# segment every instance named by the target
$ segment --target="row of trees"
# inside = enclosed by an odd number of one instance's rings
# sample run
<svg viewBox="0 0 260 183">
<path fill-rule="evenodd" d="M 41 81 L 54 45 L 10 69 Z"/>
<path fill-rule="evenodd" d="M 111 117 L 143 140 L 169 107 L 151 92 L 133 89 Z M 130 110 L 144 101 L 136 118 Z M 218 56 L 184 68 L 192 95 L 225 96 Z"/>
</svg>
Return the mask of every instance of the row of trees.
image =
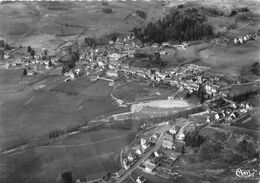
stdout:
<svg viewBox="0 0 260 183">
<path fill-rule="evenodd" d="M 96 47 L 97 43 L 96 44 L 96 39 L 92 37 L 86 37 L 84 40 L 85 45 L 91 47 Z"/>
<path fill-rule="evenodd" d="M 138 38 L 143 42 L 156 42 L 160 43 L 171 40 L 176 40 L 180 42 L 185 41 L 197 40 L 213 36 L 213 31 L 211 26 L 207 24 L 207 19 L 205 16 L 201 15 L 197 12 L 197 9 L 193 8 L 194 9 L 189 9 L 182 13 L 176 10 L 167 15 L 163 20 L 159 20 L 154 23 L 150 22 L 144 29 L 139 28 L 134 28 L 133 31 Z"/>
</svg>

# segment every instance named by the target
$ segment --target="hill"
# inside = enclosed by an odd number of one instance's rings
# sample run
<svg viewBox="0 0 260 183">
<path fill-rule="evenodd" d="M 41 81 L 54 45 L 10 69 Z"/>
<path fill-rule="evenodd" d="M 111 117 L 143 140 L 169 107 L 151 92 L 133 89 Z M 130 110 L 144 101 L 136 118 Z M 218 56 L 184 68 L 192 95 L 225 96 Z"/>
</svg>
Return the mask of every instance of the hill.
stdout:
<svg viewBox="0 0 260 183">
<path fill-rule="evenodd" d="M 49 48 L 53 50 L 63 43 L 74 38 L 83 39 L 88 36 L 93 36 L 100 37 L 108 35 L 114 32 L 123 33 L 129 32 L 131 30 L 136 26 L 142 25 L 148 17 L 154 10 L 158 11 L 159 5 L 158 7 L 159 2 L 110 2 L 106 4 L 96 1 L 92 2 L 87 1 L 83 2 L 20 2 L 2 3 L 0 7 L 0 36 L 12 45 L 18 46 L 23 45 L 25 46 L 30 45 L 36 48 Z M 108 7 L 113 11 L 109 13 L 104 12 L 101 10 Z M 144 16 L 139 12 L 144 12 Z"/>
</svg>

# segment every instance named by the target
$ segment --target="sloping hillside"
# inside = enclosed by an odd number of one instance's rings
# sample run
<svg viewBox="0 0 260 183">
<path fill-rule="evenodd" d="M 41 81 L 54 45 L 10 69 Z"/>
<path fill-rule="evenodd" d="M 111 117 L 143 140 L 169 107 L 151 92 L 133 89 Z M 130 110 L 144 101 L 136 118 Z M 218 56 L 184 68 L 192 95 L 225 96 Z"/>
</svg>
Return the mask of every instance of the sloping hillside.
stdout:
<svg viewBox="0 0 260 183">
<path fill-rule="evenodd" d="M 111 2 L 107 3 L 97 2 L 29 2 L 13 2 L 9 3 L 2 3 L 0 7 L 0 36 L 9 43 L 17 46 L 22 45 L 30 45 L 37 48 L 44 48 L 49 47 L 53 49 L 63 42 L 75 38 L 83 38 L 90 35 L 99 37 L 114 32 L 122 32 L 122 33 L 131 31 L 134 27 L 142 25 L 146 20 L 134 12 L 138 10 L 144 11 L 148 16 L 153 13 L 154 10 L 159 11 L 158 6 L 162 6 L 157 2 Z M 105 8 L 112 8 L 112 13 L 106 13 L 102 11 Z"/>
</svg>

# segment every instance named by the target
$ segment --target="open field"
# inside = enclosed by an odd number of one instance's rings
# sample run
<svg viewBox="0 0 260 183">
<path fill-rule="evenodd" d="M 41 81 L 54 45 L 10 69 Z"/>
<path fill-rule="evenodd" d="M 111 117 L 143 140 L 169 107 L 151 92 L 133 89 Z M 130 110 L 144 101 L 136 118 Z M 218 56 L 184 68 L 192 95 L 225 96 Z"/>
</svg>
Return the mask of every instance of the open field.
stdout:
<svg viewBox="0 0 260 183">
<path fill-rule="evenodd" d="M 2 93 L 6 93 L 6 92 L 19 90 L 22 87 L 18 85 L 22 75 L 22 73 L 21 71 L 11 70 L 2 70 L 0 73 L 0 84 L 1 82 L 0 88 L 0 92 Z M 8 75 L 8 77 L 5 76 Z"/>
<path fill-rule="evenodd" d="M 108 114 L 115 112 L 119 112 L 123 110 L 122 108 L 118 108 L 116 103 L 111 99 L 110 94 L 111 88 L 108 87 L 108 83 L 103 81 L 98 81 L 93 84 L 85 78 L 83 78 L 73 82 L 68 82 L 66 83 L 62 82 L 50 85 L 49 86 L 37 91 L 29 89 L 22 91 L 13 93 L 1 94 L 1 104 L 0 109 L 1 119 L 0 121 L 1 137 L 0 143 L 2 150 L 15 145 L 26 142 L 31 139 L 39 136 L 46 135 L 53 130 L 76 126 L 85 123 L 89 120 L 101 115 Z M 13 72 L 9 72 L 4 75 L 7 80 L 1 79 L 1 87 L 11 87 L 17 85 L 16 82 L 20 75 L 13 74 Z"/>
<path fill-rule="evenodd" d="M 123 84 L 117 88 L 116 92 L 115 92 L 117 97 L 124 100 L 128 102 L 136 102 L 150 100 L 160 99 L 164 99 L 172 95 L 175 91 L 175 89 L 171 88 L 165 88 L 152 87 L 147 84 L 148 83 L 142 82 L 131 82 L 129 83 Z"/>
<path fill-rule="evenodd" d="M 110 93 L 112 90 L 105 81 L 90 82 L 87 78 L 82 78 L 72 82 L 61 82 L 61 80 L 54 77 L 50 78 L 44 78 L 33 84 L 22 85 L 17 82 L 21 83 L 29 78 L 21 78 L 21 71 L 15 70 L 1 70 L 0 88 L 2 93 L 13 89 L 13 92 L 4 93 L 0 95 L 0 116 L 1 114 L 0 127 L 1 139 L 0 141 L 1 151 L 19 144 L 28 142 L 32 139 L 43 136 L 48 136 L 49 132 L 59 129 L 81 125 L 98 116 L 110 113 L 123 111 L 111 100 Z M 64 171 L 72 171 L 74 177 L 79 178 L 83 178 L 87 175 L 89 179 L 94 179 L 102 176 L 109 172 L 118 170 L 120 168 L 119 161 L 119 155 L 120 149 L 130 142 L 134 135 L 134 131 L 112 130 L 100 130 L 63 139 L 58 139 L 54 143 L 50 143 L 48 147 L 44 146 L 34 148 L 18 154 L 13 154 L 9 156 L 1 155 L 0 171 L 0 182 L 55 182 L 58 175 Z M 23 90 L 14 90 L 17 88 L 23 87 Z M 36 89 L 38 86 L 43 86 L 43 88 Z"/>
<path fill-rule="evenodd" d="M 131 108 L 131 112 L 145 112 L 150 113 L 154 112 L 154 113 L 162 111 L 173 111 L 188 108 L 186 107 L 190 107 L 190 105 L 187 101 L 181 100 L 154 100 L 156 101 L 151 101 L 138 103 L 136 104 L 132 104 Z"/>
<path fill-rule="evenodd" d="M 106 173 L 119 170 L 120 168 L 119 153 L 122 148 L 133 140 L 135 132 L 127 130 L 113 130 L 106 129 L 100 130 L 77 135 L 66 139 L 61 139 L 48 146 L 37 147 L 37 148 L 18 154 L 0 158 L 5 160 L 2 160 L 0 165 L 1 169 L 0 171 L 1 175 L 0 181 L 8 183 L 19 182 L 29 182 L 27 183 L 37 182 L 44 183 L 55 182 L 59 174 L 65 171 L 71 171 L 74 178 L 81 178 L 83 181 L 86 175 L 88 179 L 95 179 L 106 175 Z"/>
<path fill-rule="evenodd" d="M 199 53 L 201 61 L 202 62 L 196 62 L 196 64 L 200 64 L 212 67 L 213 71 L 221 72 L 222 73 L 235 75 L 239 75 L 243 72 L 242 71 L 245 66 L 249 66 L 256 62 L 260 63 L 259 41 L 255 41 L 257 42 L 253 42 L 246 44 L 238 46 L 229 46 L 228 48 L 224 47 L 213 48 L 209 49 L 203 50 Z"/>
</svg>

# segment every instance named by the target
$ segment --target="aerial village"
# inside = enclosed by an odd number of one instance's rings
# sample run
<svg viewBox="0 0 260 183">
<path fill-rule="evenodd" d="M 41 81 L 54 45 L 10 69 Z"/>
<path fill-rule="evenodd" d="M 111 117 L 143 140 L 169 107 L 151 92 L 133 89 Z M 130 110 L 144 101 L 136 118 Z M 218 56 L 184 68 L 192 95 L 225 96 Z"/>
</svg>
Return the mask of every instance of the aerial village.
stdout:
<svg viewBox="0 0 260 183">
<path fill-rule="evenodd" d="M 211 68 L 209 67 L 192 64 L 184 64 L 169 70 L 161 70 L 157 68 L 143 68 L 133 67 L 128 64 L 132 60 L 141 55 L 150 55 L 156 58 L 168 54 L 163 48 L 171 47 L 184 50 L 190 45 L 186 42 L 176 45 L 172 45 L 167 42 L 160 44 L 151 44 L 143 45 L 133 34 L 128 36 L 111 41 L 106 45 L 81 49 L 76 39 L 60 49 L 60 58 L 49 56 L 47 49 L 38 50 L 31 48 L 27 48 L 27 54 L 23 56 L 19 55 L 19 49 L 25 48 L 16 48 L 4 53 L 2 56 L 1 69 L 24 69 L 23 73 L 24 77 L 31 77 L 38 74 L 62 74 L 63 82 L 72 82 L 81 77 L 89 77 L 94 81 L 98 79 L 105 79 L 110 81 L 110 86 L 114 86 L 118 79 L 123 77 L 135 81 L 143 81 L 157 87 L 164 87 L 173 88 L 177 91 L 172 95 L 167 97 L 169 101 L 175 98 L 185 99 L 194 95 L 198 96 L 200 100 L 200 104 L 203 108 L 201 112 L 188 113 L 186 118 L 181 118 L 171 121 L 164 121 L 148 128 L 144 128 L 134 141 L 122 150 L 120 158 L 122 169 L 108 180 L 101 179 L 95 182 L 122 182 L 126 176 L 134 170 L 139 169 L 145 173 L 155 175 L 166 179 L 182 176 L 175 163 L 179 156 L 190 150 L 185 147 L 185 136 L 199 127 L 205 125 L 221 125 L 230 126 L 245 123 L 251 118 L 247 113 L 254 108 L 246 102 L 240 102 L 242 98 L 247 98 L 251 95 L 255 94 L 259 94 L 260 88 L 259 81 L 248 83 L 242 83 L 238 81 L 231 83 L 223 78 L 223 75 L 219 74 L 211 73 Z M 246 35 L 229 41 L 229 44 L 241 44 L 247 41 L 251 41 L 255 39 L 255 35 Z M 71 52 L 77 53 L 78 60 L 73 67 L 69 67 L 66 60 Z M 143 177 L 137 176 L 136 183 L 142 183 L 147 180 Z M 129 106 L 125 101 L 117 100 L 118 104 L 123 107 Z"/>
</svg>

